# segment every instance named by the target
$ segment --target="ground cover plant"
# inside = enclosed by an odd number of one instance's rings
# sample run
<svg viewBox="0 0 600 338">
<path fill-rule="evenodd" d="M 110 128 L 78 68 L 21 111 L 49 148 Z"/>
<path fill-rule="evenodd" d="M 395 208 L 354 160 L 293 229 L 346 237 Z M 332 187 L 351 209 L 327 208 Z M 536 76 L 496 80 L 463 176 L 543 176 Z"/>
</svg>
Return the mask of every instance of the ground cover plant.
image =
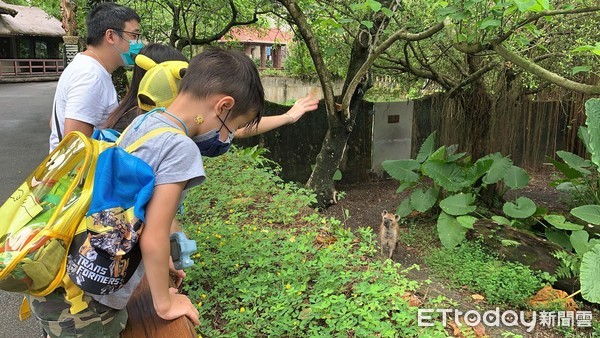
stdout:
<svg viewBox="0 0 600 338">
<path fill-rule="evenodd" d="M 221 157 L 206 160 L 207 182 L 189 192 L 185 202 L 186 213 L 182 221 L 187 235 L 198 243 L 198 252 L 194 257 L 196 265 L 187 271 L 187 281 L 183 289 L 197 305 L 201 318 L 198 334 L 207 337 L 296 337 L 378 336 L 383 337 L 444 337 L 448 335 L 440 325 L 425 328 L 417 326 L 417 308 L 409 306 L 410 293 L 419 285 L 404 276 L 405 268 L 389 260 L 384 261 L 379 258 L 372 228 L 362 228 L 355 233 L 343 227 L 339 220 L 319 214 L 307 207 L 316 198 L 312 193 L 293 184 L 283 182 L 276 174 L 277 168 L 262 156 L 263 149 L 237 149 Z"/>
<path fill-rule="evenodd" d="M 531 271 L 529 267 L 519 263 L 507 262 L 500 260 L 491 253 L 487 252 L 478 242 L 465 242 L 456 248 L 442 248 L 432 251 L 425 257 L 425 261 L 432 270 L 434 275 L 445 278 L 454 287 L 460 288 L 465 286 L 474 292 L 483 294 L 490 304 L 504 305 L 510 308 L 525 308 L 527 300 L 543 287 L 547 283 L 551 282 L 550 274 Z M 448 269 L 449 265 L 453 269 Z"/>
</svg>

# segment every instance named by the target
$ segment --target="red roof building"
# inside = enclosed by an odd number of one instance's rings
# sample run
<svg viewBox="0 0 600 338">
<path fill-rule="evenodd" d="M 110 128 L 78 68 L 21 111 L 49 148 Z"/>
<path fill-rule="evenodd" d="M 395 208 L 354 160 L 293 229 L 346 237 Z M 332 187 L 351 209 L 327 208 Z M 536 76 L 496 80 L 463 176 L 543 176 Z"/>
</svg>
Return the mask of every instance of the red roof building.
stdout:
<svg viewBox="0 0 600 338">
<path fill-rule="evenodd" d="M 249 27 L 234 27 L 219 41 L 224 42 L 236 42 L 241 43 L 246 54 L 253 59 L 260 60 L 260 69 L 273 68 L 278 69 L 283 68 L 283 62 L 287 52 L 286 45 L 292 41 L 292 34 L 282 31 L 277 28 L 269 28 Z"/>
</svg>

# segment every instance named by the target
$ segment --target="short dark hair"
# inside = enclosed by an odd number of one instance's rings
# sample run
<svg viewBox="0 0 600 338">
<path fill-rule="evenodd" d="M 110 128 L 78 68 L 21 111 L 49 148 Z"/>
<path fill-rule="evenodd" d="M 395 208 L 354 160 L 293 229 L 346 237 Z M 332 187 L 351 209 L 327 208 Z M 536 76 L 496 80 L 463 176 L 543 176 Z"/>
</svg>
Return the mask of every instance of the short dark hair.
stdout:
<svg viewBox="0 0 600 338">
<path fill-rule="evenodd" d="M 205 99 L 211 95 L 218 94 L 228 95 L 234 98 L 235 102 L 230 115 L 234 117 L 250 112 L 255 112 L 258 114 L 247 126 L 256 126 L 260 120 L 264 107 L 264 91 L 257 68 L 252 60 L 241 52 L 233 50 L 225 50 L 217 48 L 210 48 L 191 59 L 187 71 L 180 84 L 180 93 L 186 93 L 200 99 Z"/>
<path fill-rule="evenodd" d="M 126 22 L 133 20 L 141 22 L 139 15 L 134 10 L 129 7 L 120 5 L 110 2 L 106 2 L 104 3 L 100 3 L 91 10 L 86 19 L 87 33 L 86 43 L 92 46 L 96 46 L 101 43 L 106 30 L 111 29 L 120 30 L 124 29 Z"/>
</svg>

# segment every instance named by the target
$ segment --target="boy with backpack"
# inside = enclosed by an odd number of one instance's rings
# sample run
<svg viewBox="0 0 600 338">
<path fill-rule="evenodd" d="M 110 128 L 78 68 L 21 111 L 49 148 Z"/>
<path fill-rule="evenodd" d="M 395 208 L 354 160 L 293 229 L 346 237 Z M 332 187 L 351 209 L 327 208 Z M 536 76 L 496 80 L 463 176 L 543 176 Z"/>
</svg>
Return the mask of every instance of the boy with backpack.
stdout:
<svg viewBox="0 0 600 338">
<path fill-rule="evenodd" d="M 126 304 L 145 273 L 147 278 L 157 316 L 169 321 L 185 315 L 196 325 L 200 324 L 198 311 L 188 298 L 169 286 L 170 228 L 179 204 L 183 191 L 200 184 L 205 178 L 200 151 L 207 149 L 225 150 L 229 148 L 233 132 L 239 128 L 256 126 L 260 120 L 264 104 L 264 92 L 257 69 L 251 60 L 241 52 L 213 49 L 204 52 L 193 58 L 180 84 L 180 93 L 168 108 L 158 108 L 136 118 L 125 133 L 119 146 L 128 147 L 153 130 L 164 127 L 179 128 L 185 135 L 172 132 L 163 133 L 142 144 L 133 154 L 150 165 L 155 175 L 154 190 L 145 211 L 145 223 L 140 231 L 139 244 L 143 262 L 124 286 L 114 293 L 99 295 L 86 293 L 87 309 L 74 315 L 69 312 L 70 305 L 65 300 L 64 289 L 60 288 L 45 297 L 30 297 L 31 310 L 50 337 L 117 337 L 124 328 L 127 320 Z"/>
</svg>

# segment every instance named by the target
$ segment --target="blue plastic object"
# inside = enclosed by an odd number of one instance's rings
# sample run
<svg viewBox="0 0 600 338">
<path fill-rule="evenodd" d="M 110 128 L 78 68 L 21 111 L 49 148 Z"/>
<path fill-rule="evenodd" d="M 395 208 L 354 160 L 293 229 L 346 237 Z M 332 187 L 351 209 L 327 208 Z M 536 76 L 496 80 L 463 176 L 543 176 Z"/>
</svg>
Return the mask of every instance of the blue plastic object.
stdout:
<svg viewBox="0 0 600 338">
<path fill-rule="evenodd" d="M 171 234 L 170 239 L 170 250 L 175 269 L 180 270 L 188 268 L 194 265 L 194 261 L 189 257 L 197 251 L 197 246 L 195 241 L 187 239 L 186 235 L 182 232 L 176 232 Z"/>
</svg>

